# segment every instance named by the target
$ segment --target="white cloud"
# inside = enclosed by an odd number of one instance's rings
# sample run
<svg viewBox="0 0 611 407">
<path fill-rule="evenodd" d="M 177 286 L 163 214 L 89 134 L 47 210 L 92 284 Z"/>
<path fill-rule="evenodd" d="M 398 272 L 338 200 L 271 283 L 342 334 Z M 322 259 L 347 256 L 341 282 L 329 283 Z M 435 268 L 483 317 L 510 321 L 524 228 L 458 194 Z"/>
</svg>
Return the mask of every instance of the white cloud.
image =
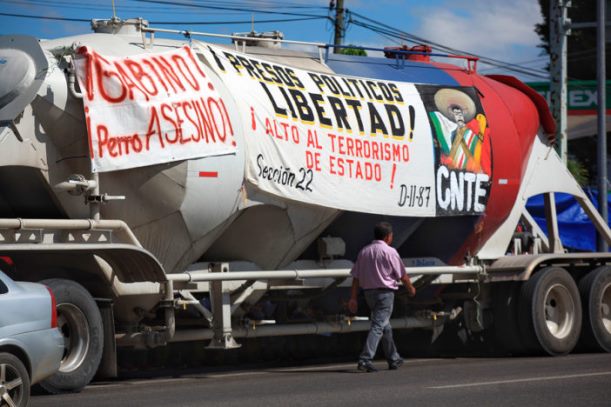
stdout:
<svg viewBox="0 0 611 407">
<path fill-rule="evenodd" d="M 534 30 L 536 24 L 542 21 L 538 0 L 515 0 L 511 1 L 501 0 L 457 0 L 451 1 L 447 0 L 438 5 L 421 6 L 410 11 L 419 16 L 419 25 L 412 32 L 431 41 L 472 53 L 507 61 L 518 62 L 539 57 L 540 50 L 536 46 L 541 42 Z"/>
</svg>

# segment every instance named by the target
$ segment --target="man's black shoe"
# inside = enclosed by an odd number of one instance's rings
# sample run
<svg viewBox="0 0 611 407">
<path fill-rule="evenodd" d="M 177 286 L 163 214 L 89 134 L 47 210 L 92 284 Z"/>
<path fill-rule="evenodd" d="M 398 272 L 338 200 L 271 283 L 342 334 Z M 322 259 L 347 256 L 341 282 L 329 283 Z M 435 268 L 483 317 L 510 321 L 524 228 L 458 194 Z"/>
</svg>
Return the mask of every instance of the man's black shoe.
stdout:
<svg viewBox="0 0 611 407">
<path fill-rule="evenodd" d="M 359 362 L 356 369 L 362 372 L 366 372 L 368 373 L 375 372 L 379 371 L 370 363 L 367 363 Z"/>
<path fill-rule="evenodd" d="M 403 359 L 399 359 L 399 360 L 389 363 L 389 370 L 396 370 L 400 368 L 403 364 L 404 363 Z"/>
</svg>

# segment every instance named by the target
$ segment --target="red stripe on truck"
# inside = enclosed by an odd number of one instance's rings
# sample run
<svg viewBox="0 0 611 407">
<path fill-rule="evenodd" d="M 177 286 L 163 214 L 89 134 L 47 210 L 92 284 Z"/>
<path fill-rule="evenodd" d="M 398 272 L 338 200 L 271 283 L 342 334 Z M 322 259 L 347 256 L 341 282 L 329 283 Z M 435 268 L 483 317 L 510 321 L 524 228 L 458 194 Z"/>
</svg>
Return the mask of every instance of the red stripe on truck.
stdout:
<svg viewBox="0 0 611 407">
<path fill-rule="evenodd" d="M 542 119 L 533 99 L 534 95 L 526 94 L 517 88 L 517 80 L 502 79 L 506 82 L 511 82 L 513 87 L 491 78 L 474 75 L 462 70 L 457 70 L 455 66 L 435 63 L 433 65 L 444 70 L 462 86 L 472 86 L 478 89 L 481 103 L 491 129 L 490 138 L 492 153 L 492 181 L 489 198 L 485 212 L 479 219 L 472 232 L 465 240 L 463 245 L 450 260 L 449 264 L 463 264 L 466 253 L 476 253 L 505 220 L 514 206 L 531 149 Z M 551 129 L 553 122 L 546 116 L 546 125 Z M 497 180 L 506 180 L 502 184 Z M 542 108 L 542 113 L 547 114 Z"/>
</svg>

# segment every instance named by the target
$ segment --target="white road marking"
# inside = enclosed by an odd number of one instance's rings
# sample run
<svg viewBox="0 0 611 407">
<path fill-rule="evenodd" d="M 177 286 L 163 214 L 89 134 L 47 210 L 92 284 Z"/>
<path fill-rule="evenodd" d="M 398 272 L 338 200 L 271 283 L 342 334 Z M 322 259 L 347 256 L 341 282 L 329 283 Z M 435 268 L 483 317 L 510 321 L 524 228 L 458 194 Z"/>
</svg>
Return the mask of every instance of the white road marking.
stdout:
<svg viewBox="0 0 611 407">
<path fill-rule="evenodd" d="M 502 380 L 485 382 L 461 384 L 426 387 L 432 389 L 446 389 L 470 387 L 484 386 L 504 384 L 522 383 L 527 382 L 543 381 L 560 380 L 576 378 L 582 378 L 611 375 L 611 370 L 606 372 L 588 373 L 558 376 L 538 377 L 518 379 L 508 380 Z"/>
<path fill-rule="evenodd" d="M 226 373 L 210 374 L 196 375 L 191 378 L 221 378 L 236 377 L 247 376 L 262 375 L 270 373 L 271 372 L 264 371 L 262 372 L 252 372 L 230 373 Z"/>
</svg>

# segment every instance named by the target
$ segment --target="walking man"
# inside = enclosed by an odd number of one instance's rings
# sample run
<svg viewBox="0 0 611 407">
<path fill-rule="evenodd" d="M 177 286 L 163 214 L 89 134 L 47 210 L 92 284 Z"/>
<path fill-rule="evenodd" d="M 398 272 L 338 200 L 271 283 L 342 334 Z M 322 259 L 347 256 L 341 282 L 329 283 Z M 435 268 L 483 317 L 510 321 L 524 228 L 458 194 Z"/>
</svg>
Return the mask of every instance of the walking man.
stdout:
<svg viewBox="0 0 611 407">
<path fill-rule="evenodd" d="M 403 263 L 396 249 L 390 246 L 393 239 L 392 226 L 387 222 L 379 222 L 374 229 L 375 240 L 361 250 L 351 271 L 353 279 L 351 295 L 348 305 L 350 312 L 357 313 L 357 298 L 359 287 L 363 288 L 366 300 L 371 310 L 371 325 L 367 339 L 357 365 L 358 371 L 371 372 L 377 371 L 372 362 L 381 339 L 384 353 L 390 370 L 396 370 L 403 364 L 403 360 L 398 353 L 392 335 L 392 329 L 389 322 L 393 310 L 394 294 L 398 287 L 398 280 L 402 281 L 410 296 L 414 296 L 416 291 L 405 271 Z"/>
</svg>

